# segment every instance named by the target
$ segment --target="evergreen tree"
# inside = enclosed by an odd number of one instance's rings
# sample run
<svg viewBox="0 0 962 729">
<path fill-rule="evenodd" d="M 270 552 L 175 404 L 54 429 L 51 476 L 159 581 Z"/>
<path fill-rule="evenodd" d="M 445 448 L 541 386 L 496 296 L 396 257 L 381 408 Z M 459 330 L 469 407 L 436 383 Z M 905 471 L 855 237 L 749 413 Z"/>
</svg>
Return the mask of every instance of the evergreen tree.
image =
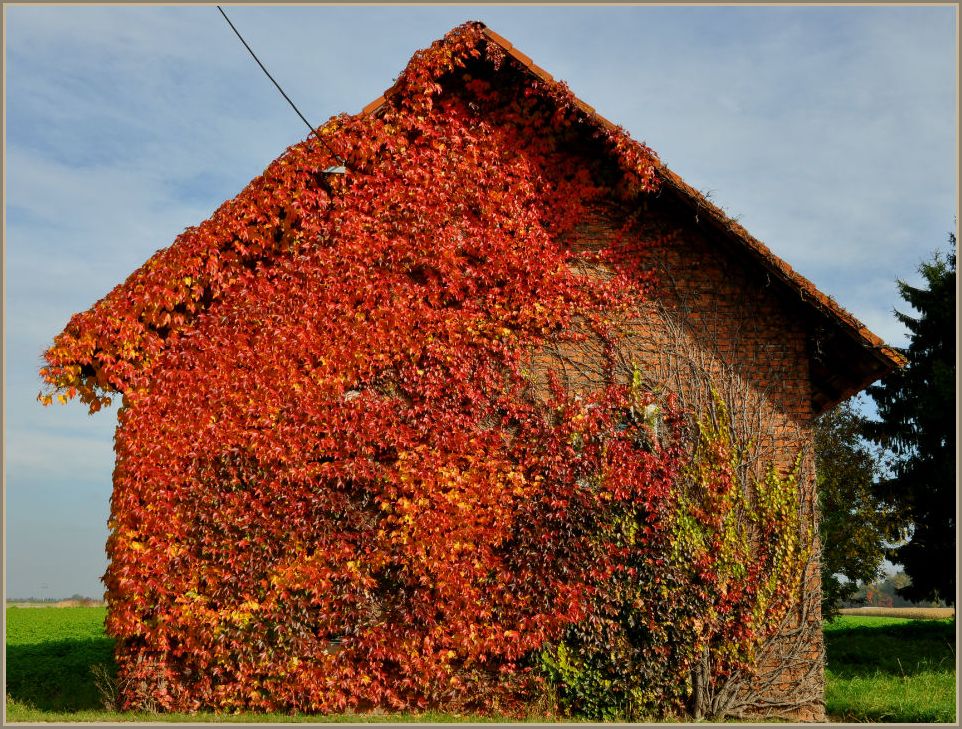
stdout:
<svg viewBox="0 0 962 729">
<path fill-rule="evenodd" d="M 889 559 L 903 566 L 912 583 L 898 591 L 900 595 L 914 602 L 938 597 L 949 603 L 955 602 L 955 497 L 956 390 L 955 381 L 956 296 L 956 268 L 955 235 L 950 235 L 951 250 L 945 255 L 939 253 L 918 268 L 925 282 L 920 289 L 899 280 L 900 295 L 918 313 L 918 317 L 896 312 L 896 316 L 910 331 L 910 345 L 902 351 L 909 361 L 905 367 L 892 373 L 868 391 L 876 402 L 880 420 L 871 424 L 872 437 L 892 453 L 890 473 L 880 483 L 880 495 L 908 517 L 912 525 L 910 541 L 890 550 Z"/>
</svg>

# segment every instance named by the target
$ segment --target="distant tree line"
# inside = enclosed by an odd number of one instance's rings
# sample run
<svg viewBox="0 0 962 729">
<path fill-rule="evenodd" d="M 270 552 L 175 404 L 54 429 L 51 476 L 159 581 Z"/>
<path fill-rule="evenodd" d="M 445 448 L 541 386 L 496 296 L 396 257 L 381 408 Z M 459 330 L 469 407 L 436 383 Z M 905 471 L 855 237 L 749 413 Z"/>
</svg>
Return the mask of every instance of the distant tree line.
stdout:
<svg viewBox="0 0 962 729">
<path fill-rule="evenodd" d="M 945 604 L 942 600 L 920 601 L 914 602 L 903 597 L 899 592 L 911 586 L 911 579 L 902 571 L 894 574 L 887 574 L 882 578 L 869 583 L 858 586 L 848 599 L 841 603 L 841 607 L 850 608 L 867 606 L 874 607 L 941 607 Z"/>
<path fill-rule="evenodd" d="M 16 597 L 6 597 L 6 603 L 37 603 L 41 604 L 65 602 L 66 601 L 74 601 L 82 603 L 99 604 L 103 602 L 102 598 L 95 598 L 79 594 L 75 593 L 68 598 L 56 597 L 24 597 L 20 598 Z"/>
</svg>

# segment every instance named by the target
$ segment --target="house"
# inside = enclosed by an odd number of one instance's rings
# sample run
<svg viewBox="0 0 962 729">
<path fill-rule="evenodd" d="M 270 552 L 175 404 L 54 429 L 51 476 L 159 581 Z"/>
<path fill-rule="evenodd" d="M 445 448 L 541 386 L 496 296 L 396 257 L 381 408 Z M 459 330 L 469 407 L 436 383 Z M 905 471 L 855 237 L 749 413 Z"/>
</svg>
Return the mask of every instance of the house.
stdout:
<svg viewBox="0 0 962 729">
<path fill-rule="evenodd" d="M 484 24 L 470 22 L 415 56 L 395 85 L 357 115 L 336 117 L 286 153 L 204 223 L 188 229 L 89 310 L 74 316 L 45 355 L 46 400 L 78 397 L 93 410 L 121 395 L 108 554 L 108 629 L 115 637 L 125 705 L 189 711 L 199 708 L 322 711 L 382 707 L 514 708 L 537 694 L 536 659 L 571 627 L 589 621 L 602 584 L 629 573 L 641 587 L 633 609 L 645 618 L 645 664 L 660 666 L 657 698 L 700 715 L 773 714 L 818 719 L 824 717 L 811 419 L 901 364 L 900 356 L 658 160 Z M 673 486 L 699 458 L 709 458 L 711 501 L 692 491 L 685 495 L 696 517 L 686 548 L 697 553 L 700 585 L 678 583 L 647 594 L 666 553 L 623 551 L 674 534 L 669 512 L 681 502 Z M 710 534 L 746 515 L 735 488 L 758 494 L 771 481 L 794 499 L 753 519 L 778 516 L 794 533 Z M 671 439 L 695 424 L 714 439 L 681 467 Z M 592 523 L 634 515 L 617 550 L 600 541 Z M 675 614 L 692 645 L 664 642 L 661 614 Z M 698 614 L 665 602 L 691 593 L 711 608 Z M 757 565 L 744 564 L 749 547 L 759 554 Z"/>
</svg>

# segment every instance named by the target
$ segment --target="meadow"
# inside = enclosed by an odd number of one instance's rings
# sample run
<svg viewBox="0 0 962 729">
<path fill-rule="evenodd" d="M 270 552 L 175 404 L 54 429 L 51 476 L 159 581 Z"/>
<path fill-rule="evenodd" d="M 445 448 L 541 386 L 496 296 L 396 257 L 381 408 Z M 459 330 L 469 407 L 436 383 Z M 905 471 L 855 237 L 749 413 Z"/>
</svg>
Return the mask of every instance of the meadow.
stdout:
<svg viewBox="0 0 962 729">
<path fill-rule="evenodd" d="M 826 667 L 826 711 L 831 720 L 851 722 L 956 722 L 956 639 L 954 618 L 925 620 L 866 615 L 843 615 L 825 627 Z"/>
<path fill-rule="evenodd" d="M 34 608 L 8 607 L 6 611 L 7 648 L 6 720 L 17 722 L 107 721 L 316 722 L 411 722 L 504 721 L 503 717 L 462 716 L 436 713 L 414 714 L 344 714 L 328 717 L 273 715 L 175 715 L 119 713 L 105 710 L 95 673 L 112 672 L 112 640 L 103 633 L 104 607 Z M 859 722 L 955 722 L 956 715 L 955 619 L 923 619 L 845 614 L 825 627 L 826 656 L 826 709 L 830 721 Z"/>
</svg>

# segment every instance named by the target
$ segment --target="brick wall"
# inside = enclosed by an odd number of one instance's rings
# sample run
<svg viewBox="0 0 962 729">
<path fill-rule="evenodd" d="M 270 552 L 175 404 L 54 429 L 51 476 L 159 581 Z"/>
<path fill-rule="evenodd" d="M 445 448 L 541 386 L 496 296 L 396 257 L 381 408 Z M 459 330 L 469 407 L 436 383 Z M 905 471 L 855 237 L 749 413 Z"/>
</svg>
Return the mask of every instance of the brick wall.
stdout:
<svg viewBox="0 0 962 729">
<path fill-rule="evenodd" d="M 771 462 L 788 470 L 802 452 L 802 507 L 816 535 L 814 461 L 812 450 L 812 385 L 809 371 L 808 332 L 787 298 L 764 274 L 697 222 L 693 214 L 667 200 L 655 199 L 633 211 L 613 203 L 598 207 L 587 218 L 570 244 L 579 249 L 597 249 L 615 238 L 657 275 L 648 303 L 634 320 L 624 322 L 628 337 L 619 353 L 618 377 L 629 382 L 633 372 L 640 372 L 652 389 L 676 392 L 683 406 L 696 412 L 710 406 L 712 386 L 729 406 L 734 429 L 755 442 L 755 461 L 745 467 L 758 469 L 759 476 Z M 760 661 L 756 705 L 743 710 L 747 715 L 778 715 L 802 721 L 824 721 L 823 651 L 820 612 L 820 578 L 817 556 L 807 567 L 800 604 L 769 654 Z M 536 381 L 543 381 L 549 370 L 559 374 L 573 390 L 596 386 L 604 352 L 598 341 L 588 337 L 581 344 L 561 343 L 546 348 L 533 358 L 532 371 Z M 601 287 L 612 271 L 597 266 L 589 271 Z"/>
</svg>

